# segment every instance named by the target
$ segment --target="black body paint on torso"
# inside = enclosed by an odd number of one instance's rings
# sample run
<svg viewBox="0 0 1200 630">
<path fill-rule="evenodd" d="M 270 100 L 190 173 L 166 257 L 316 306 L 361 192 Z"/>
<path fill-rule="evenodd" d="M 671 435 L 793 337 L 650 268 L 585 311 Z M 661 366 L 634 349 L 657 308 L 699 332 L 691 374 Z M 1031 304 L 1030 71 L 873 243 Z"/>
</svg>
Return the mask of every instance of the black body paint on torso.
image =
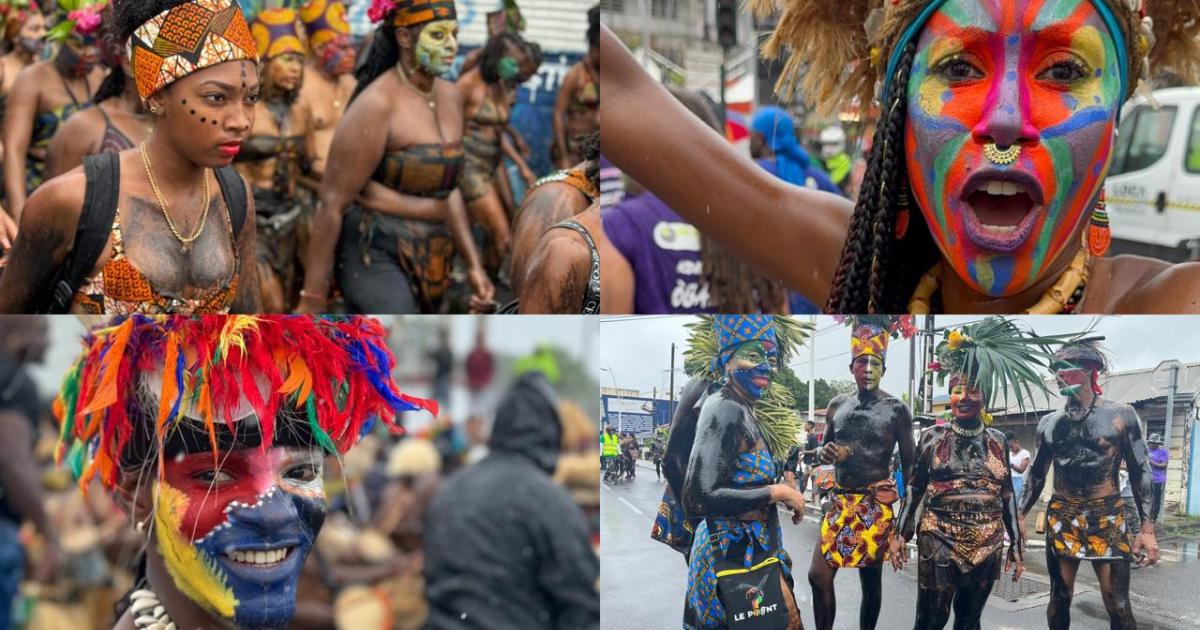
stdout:
<svg viewBox="0 0 1200 630">
<path fill-rule="evenodd" d="M 1122 459 L 1126 461 L 1134 497 L 1144 518 L 1149 512 L 1149 485 L 1151 477 L 1147 447 L 1141 436 L 1140 422 L 1135 410 L 1129 405 L 1099 399 L 1085 418 L 1075 421 L 1064 411 L 1055 411 L 1043 417 L 1038 426 L 1038 442 L 1021 505 L 1023 512 L 1029 512 L 1045 484 L 1045 477 L 1051 462 L 1054 468 L 1054 493 L 1062 496 L 1082 498 L 1101 498 L 1119 493 L 1119 470 Z"/>
<path fill-rule="evenodd" d="M 182 299 L 192 297 L 197 290 L 205 291 L 230 285 L 237 270 L 237 262 L 226 211 L 217 187 L 217 193 L 210 202 L 209 214 L 202 233 L 187 253 L 182 252 L 182 245 L 171 232 L 157 203 L 141 198 L 130 198 L 123 207 L 120 216 L 126 254 L 131 261 L 143 274 L 159 294 L 165 297 Z"/>
<path fill-rule="evenodd" d="M 836 442 L 839 446 L 852 448 L 852 454 L 835 468 L 835 478 L 839 486 L 846 488 L 858 488 L 891 476 L 890 465 L 894 449 L 905 433 L 909 435 L 907 450 L 902 444 L 901 457 L 905 475 L 909 474 L 913 456 L 911 433 L 912 420 L 909 411 L 902 401 L 880 390 L 839 395 L 828 404 L 833 413 L 827 421 L 823 443 Z"/>
</svg>

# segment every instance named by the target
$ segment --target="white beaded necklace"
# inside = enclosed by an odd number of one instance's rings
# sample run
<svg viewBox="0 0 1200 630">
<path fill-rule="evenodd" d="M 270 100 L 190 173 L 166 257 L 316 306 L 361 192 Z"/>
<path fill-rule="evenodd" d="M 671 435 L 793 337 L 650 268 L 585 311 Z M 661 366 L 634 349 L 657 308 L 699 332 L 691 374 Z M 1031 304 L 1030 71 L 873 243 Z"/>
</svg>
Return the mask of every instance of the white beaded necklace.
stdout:
<svg viewBox="0 0 1200 630">
<path fill-rule="evenodd" d="M 130 608 L 133 614 L 135 627 L 141 630 L 177 630 L 176 624 L 172 621 L 158 597 L 151 589 L 139 589 L 132 592 L 130 596 L 131 603 Z"/>
</svg>

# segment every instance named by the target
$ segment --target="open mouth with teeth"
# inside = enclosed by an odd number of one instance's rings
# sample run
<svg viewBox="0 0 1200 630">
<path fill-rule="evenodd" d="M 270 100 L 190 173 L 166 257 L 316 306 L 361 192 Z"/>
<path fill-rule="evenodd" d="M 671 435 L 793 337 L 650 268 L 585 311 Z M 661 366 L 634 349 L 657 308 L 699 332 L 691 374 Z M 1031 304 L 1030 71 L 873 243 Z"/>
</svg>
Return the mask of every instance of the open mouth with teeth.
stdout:
<svg viewBox="0 0 1200 630">
<path fill-rule="evenodd" d="M 225 553 L 225 558 L 230 561 L 245 565 L 261 567 L 269 567 L 277 565 L 283 562 L 295 551 L 295 546 L 277 549 L 265 550 L 236 550 Z"/>
<path fill-rule="evenodd" d="M 1037 182 L 1027 175 L 1006 170 L 1002 175 L 978 173 L 969 180 L 964 188 L 965 194 L 962 198 L 966 205 L 965 222 L 967 236 L 976 246 L 993 251 L 1010 252 L 1018 248 L 1028 239 L 1042 204 L 1042 194 Z"/>
</svg>

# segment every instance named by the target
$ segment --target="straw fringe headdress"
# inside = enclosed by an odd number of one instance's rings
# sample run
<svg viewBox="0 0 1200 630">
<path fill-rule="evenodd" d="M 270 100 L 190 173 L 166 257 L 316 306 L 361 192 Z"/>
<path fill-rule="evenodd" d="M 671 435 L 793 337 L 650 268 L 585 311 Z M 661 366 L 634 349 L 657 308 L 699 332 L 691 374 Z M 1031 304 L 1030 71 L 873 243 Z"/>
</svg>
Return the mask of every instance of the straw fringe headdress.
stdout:
<svg viewBox="0 0 1200 630">
<path fill-rule="evenodd" d="M 762 48 L 763 57 L 774 60 L 786 55 L 784 69 L 775 89 L 782 94 L 791 94 L 800 86 L 806 101 L 825 114 L 856 101 L 865 106 L 877 98 L 893 51 L 908 27 L 929 4 L 930 0 L 846 0 L 838 2 L 823 0 L 748 0 L 749 10 L 761 18 L 778 13 L 778 25 Z M 1151 72 L 1168 69 L 1190 84 L 1200 80 L 1200 0 L 1090 0 L 1104 3 L 1111 11 L 1127 46 L 1128 80 L 1126 98 L 1137 89 L 1148 91 Z"/>
</svg>

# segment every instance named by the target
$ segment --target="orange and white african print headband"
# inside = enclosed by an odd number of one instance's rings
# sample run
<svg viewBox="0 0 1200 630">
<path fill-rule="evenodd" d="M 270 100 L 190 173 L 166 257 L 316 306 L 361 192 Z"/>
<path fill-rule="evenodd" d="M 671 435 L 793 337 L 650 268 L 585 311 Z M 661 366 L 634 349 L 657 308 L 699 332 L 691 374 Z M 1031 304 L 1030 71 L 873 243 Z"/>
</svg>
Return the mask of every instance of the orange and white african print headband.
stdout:
<svg viewBox="0 0 1200 630">
<path fill-rule="evenodd" d="M 175 7 L 156 16 L 137 29 L 128 44 L 128 52 L 140 97 L 146 99 L 178 80 L 199 70 L 225 62 L 246 60 L 254 62 L 258 60 L 257 48 L 242 10 L 233 0 L 194 0 Z"/>
</svg>

